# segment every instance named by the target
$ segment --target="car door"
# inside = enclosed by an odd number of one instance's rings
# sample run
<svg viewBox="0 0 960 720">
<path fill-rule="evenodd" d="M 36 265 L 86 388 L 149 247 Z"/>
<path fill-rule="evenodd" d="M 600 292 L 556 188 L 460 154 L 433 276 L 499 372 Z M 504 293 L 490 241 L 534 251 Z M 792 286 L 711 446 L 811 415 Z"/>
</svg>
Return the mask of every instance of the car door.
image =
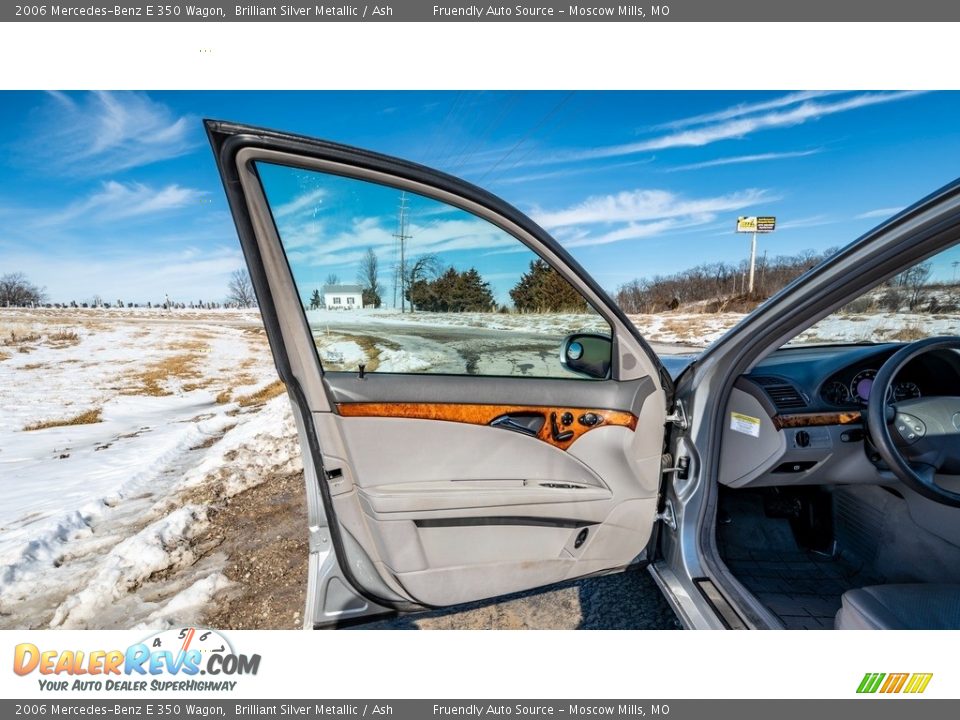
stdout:
<svg viewBox="0 0 960 720">
<path fill-rule="evenodd" d="M 416 164 L 322 141 L 218 121 L 205 122 L 259 303 L 277 369 L 290 397 L 303 451 L 310 526 L 310 559 L 306 625 L 318 626 L 346 621 L 375 612 L 455 605 L 623 568 L 644 560 L 657 517 L 666 412 L 672 390 L 668 374 L 622 312 L 557 242 L 516 209 L 475 186 Z"/>
</svg>

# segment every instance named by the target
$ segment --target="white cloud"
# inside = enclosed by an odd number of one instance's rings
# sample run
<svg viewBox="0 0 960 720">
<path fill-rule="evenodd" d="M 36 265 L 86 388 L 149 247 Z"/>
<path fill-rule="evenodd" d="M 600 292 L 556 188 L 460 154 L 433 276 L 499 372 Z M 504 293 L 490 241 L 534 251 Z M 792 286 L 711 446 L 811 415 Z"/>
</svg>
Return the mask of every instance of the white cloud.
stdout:
<svg viewBox="0 0 960 720">
<path fill-rule="evenodd" d="M 278 227 L 292 264 L 310 267 L 343 267 L 359 262 L 368 248 L 373 248 L 377 253 L 382 265 L 391 267 L 397 260 L 394 218 L 360 217 L 354 219 L 348 228 L 331 235 L 320 231 L 320 223 L 289 223 Z M 429 253 L 441 254 L 447 252 L 490 249 L 521 244 L 488 221 L 472 219 L 438 220 L 424 224 L 412 223 L 406 231 L 410 237 L 406 246 L 407 258 Z"/>
<path fill-rule="evenodd" d="M 825 225 L 834 224 L 841 221 L 823 215 L 816 215 L 803 218 L 794 219 L 779 223 L 775 229 L 779 231 L 783 231 L 801 228 L 817 227 Z"/>
<path fill-rule="evenodd" d="M 894 207 L 880 208 L 868 211 L 855 216 L 855 219 L 872 219 L 881 218 L 885 219 L 893 216 L 903 210 L 903 206 L 899 207 Z"/>
<path fill-rule="evenodd" d="M 563 242 L 564 246 L 568 248 L 602 245 L 628 240 L 635 240 L 651 237 L 686 226 L 705 224 L 713 219 L 713 215 L 707 216 L 695 216 L 685 221 L 675 218 L 665 219 L 647 223 L 630 223 L 613 231 L 593 236 L 589 234 Z"/>
<path fill-rule="evenodd" d="M 814 149 L 805 151 L 776 152 L 720 158 L 712 160 L 672 167 L 665 170 L 669 172 L 685 171 L 729 165 L 780 160 L 809 156 L 819 153 L 822 149 Z"/>
<path fill-rule="evenodd" d="M 668 122 L 655 127 L 655 129 L 673 129 L 728 120 L 770 110 L 774 110 L 832 94 L 836 94 L 837 91 L 801 91 L 787 94 L 774 99 L 752 103 L 743 103 L 715 112 L 703 114 Z"/>
<path fill-rule="evenodd" d="M 315 214 L 323 200 L 327 196 L 327 191 L 321 187 L 304 193 L 296 197 L 288 202 L 278 206 L 273 209 L 274 216 L 279 220 L 303 213 L 303 211 L 308 210 L 310 215 Z"/>
<path fill-rule="evenodd" d="M 39 227 L 53 227 L 76 223 L 86 225 L 135 219 L 179 209 L 198 202 L 208 193 L 174 184 L 158 188 L 140 183 L 123 183 L 111 180 L 102 183 L 100 189 L 84 199 L 73 202 L 59 212 L 30 211 L 32 225 Z"/>
<path fill-rule="evenodd" d="M 639 189 L 610 195 L 595 196 L 571 207 L 550 211 L 537 208 L 532 213 L 533 219 L 548 229 L 566 226 L 602 223 L 635 222 L 657 220 L 687 216 L 705 216 L 712 213 L 733 211 L 775 199 L 766 190 L 752 189 L 711 198 L 687 199 L 665 190 L 643 190 Z"/>
<path fill-rule="evenodd" d="M 65 172 L 89 176 L 109 174 L 166 160 L 189 153 L 202 144 L 199 121 L 189 116 L 178 116 L 162 103 L 156 102 L 144 94 L 132 92 L 94 92 L 85 94 L 78 99 L 63 93 L 51 93 L 49 103 L 39 109 L 33 138 L 21 152 L 27 161 L 55 174 Z"/>
<path fill-rule="evenodd" d="M 719 213 L 731 213 L 762 203 L 772 202 L 780 199 L 761 189 L 751 189 L 714 197 L 698 198 L 686 198 L 665 190 L 637 190 L 591 197 L 580 203 L 556 210 L 535 209 L 531 216 L 541 225 L 551 231 L 560 243 L 568 248 L 604 245 L 618 242 L 638 240 L 696 228 L 704 229 L 717 220 Z"/>
<path fill-rule="evenodd" d="M 828 116 L 870 106 L 902 100 L 917 95 L 920 91 L 903 91 L 884 93 L 863 93 L 829 101 L 818 101 L 814 99 L 805 99 L 801 102 L 795 101 L 759 114 L 743 115 L 755 106 L 741 106 L 726 112 L 722 119 L 709 120 L 725 113 L 702 116 L 708 120 L 698 127 L 681 128 L 659 136 L 635 142 L 558 154 L 540 159 L 537 164 L 615 157 L 674 148 L 703 147 L 722 140 L 740 139 L 760 130 L 791 127 L 799 125 Z M 792 95 L 785 98 L 794 98 L 798 96 Z"/>
</svg>

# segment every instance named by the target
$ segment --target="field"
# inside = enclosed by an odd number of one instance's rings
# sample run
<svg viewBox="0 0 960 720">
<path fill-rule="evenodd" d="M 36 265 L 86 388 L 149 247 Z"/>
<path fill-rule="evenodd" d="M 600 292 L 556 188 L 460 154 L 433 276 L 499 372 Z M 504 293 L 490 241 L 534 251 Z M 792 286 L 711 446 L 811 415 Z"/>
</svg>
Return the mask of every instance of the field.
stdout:
<svg viewBox="0 0 960 720">
<path fill-rule="evenodd" d="M 162 628 L 177 623 L 204 623 L 224 628 L 301 627 L 307 546 L 302 466 L 288 401 L 276 374 L 257 311 L 125 310 L 0 310 L 0 526 L 0 628 Z M 555 368 L 557 339 L 566 329 L 582 329 L 582 318 L 562 316 L 363 314 L 316 312 L 308 316 L 326 367 L 353 370 L 361 361 L 371 370 L 396 371 L 438 368 L 450 372 L 540 373 Z M 705 346 L 742 318 L 742 314 L 671 314 L 631 318 L 659 351 L 686 352 Z M 894 339 L 914 326 L 894 318 L 852 316 L 811 332 L 858 338 Z M 425 626 L 465 626 L 486 621 L 514 605 L 472 610 L 473 615 L 425 619 Z M 491 336 L 510 339 L 509 352 L 491 352 Z M 939 320 L 944 332 L 960 332 L 956 317 Z M 507 626 L 526 626 L 514 610 Z M 581 588 L 564 592 L 593 597 Z"/>
</svg>

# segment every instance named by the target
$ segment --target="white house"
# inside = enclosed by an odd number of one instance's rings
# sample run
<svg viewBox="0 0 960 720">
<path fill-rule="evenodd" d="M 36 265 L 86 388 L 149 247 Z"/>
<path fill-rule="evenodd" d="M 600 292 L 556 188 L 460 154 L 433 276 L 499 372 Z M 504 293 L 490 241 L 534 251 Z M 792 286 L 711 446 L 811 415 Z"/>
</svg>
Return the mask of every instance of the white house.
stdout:
<svg viewBox="0 0 960 720">
<path fill-rule="evenodd" d="M 324 308 L 336 310 L 351 310 L 363 308 L 362 297 L 362 287 L 359 285 L 325 285 L 322 291 Z"/>
</svg>

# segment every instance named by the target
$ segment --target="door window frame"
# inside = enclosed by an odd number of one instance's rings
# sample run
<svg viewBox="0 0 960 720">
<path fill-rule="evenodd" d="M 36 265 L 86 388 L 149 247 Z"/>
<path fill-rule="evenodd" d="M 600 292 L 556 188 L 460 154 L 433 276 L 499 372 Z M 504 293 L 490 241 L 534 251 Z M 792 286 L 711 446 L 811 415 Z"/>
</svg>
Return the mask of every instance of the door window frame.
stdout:
<svg viewBox="0 0 960 720">
<path fill-rule="evenodd" d="M 577 262 L 544 231 L 513 208 L 494 196 L 451 177 L 443 178 L 482 194 L 489 203 L 482 203 L 459 194 L 460 188 L 450 191 L 395 173 L 318 157 L 296 156 L 272 149 L 247 146 L 237 150 L 234 161 L 240 173 L 240 182 L 249 201 L 269 217 L 269 225 L 264 221 L 262 230 L 269 231 L 271 243 L 279 247 L 287 266 L 287 278 L 294 291 L 299 291 L 256 164 L 264 163 L 364 181 L 417 194 L 462 210 L 490 223 L 505 232 L 549 265 L 577 290 L 588 304 L 610 326 L 613 345 L 610 379 L 615 381 L 637 379 L 645 375 L 640 364 L 628 352 L 624 357 L 621 339 L 624 333 L 638 341 L 642 350 L 659 371 L 661 384 L 670 397 L 672 393 L 672 381 L 656 355 L 619 308 Z M 316 345 L 310 340 L 321 376 L 324 371 Z M 299 295 L 297 301 L 304 325 L 310 329 Z M 504 205 L 515 217 L 511 217 L 499 208 L 489 207 L 494 203 Z M 438 376 L 434 373 L 402 374 L 420 377 Z M 439 174 L 419 166 L 412 166 L 425 172 Z M 545 379 L 569 380 L 561 377 Z M 544 253 L 536 245 L 543 245 Z"/>
</svg>

